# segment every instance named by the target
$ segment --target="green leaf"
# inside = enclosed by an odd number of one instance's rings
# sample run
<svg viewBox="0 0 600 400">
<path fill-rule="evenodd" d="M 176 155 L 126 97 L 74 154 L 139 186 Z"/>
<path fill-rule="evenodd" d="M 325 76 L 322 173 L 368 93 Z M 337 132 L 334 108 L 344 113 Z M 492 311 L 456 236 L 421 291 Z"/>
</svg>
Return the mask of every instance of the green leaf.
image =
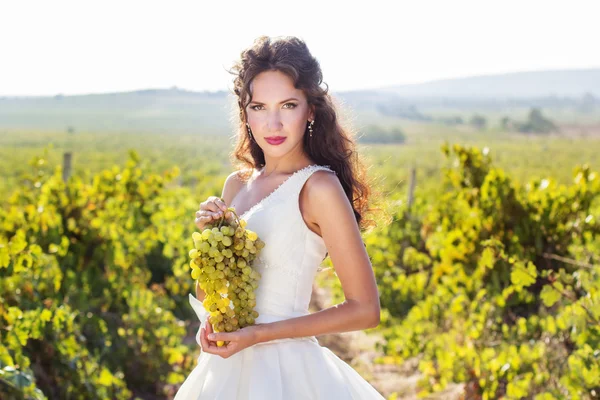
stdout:
<svg viewBox="0 0 600 400">
<path fill-rule="evenodd" d="M 521 261 L 515 263 L 511 272 L 511 281 L 515 286 L 524 287 L 529 286 L 535 282 L 537 277 L 537 270 L 534 264 L 530 260 L 528 263 L 526 268 Z"/>
<path fill-rule="evenodd" d="M 42 311 L 40 315 L 40 319 L 45 322 L 51 321 L 52 313 L 50 310 L 46 309 Z"/>
<path fill-rule="evenodd" d="M 99 378 L 98 383 L 105 386 L 109 386 L 111 385 L 113 381 L 113 377 L 111 373 L 105 368 L 103 368 Z"/>
<path fill-rule="evenodd" d="M 553 288 L 552 285 L 548 284 L 543 287 L 540 296 L 543 302 L 546 307 L 550 307 L 554 305 L 561 297 L 560 292 Z M 562 290 L 562 285 L 559 281 L 554 284 Z"/>
<path fill-rule="evenodd" d="M 490 248 L 484 248 L 483 252 L 479 261 L 480 265 L 485 267 L 491 269 L 494 267 L 495 259 L 493 250 Z"/>
<path fill-rule="evenodd" d="M 4 268 L 9 266 L 10 261 L 10 256 L 9 258 L 8 248 L 2 245 L 0 247 L 0 268 Z"/>
<path fill-rule="evenodd" d="M 10 242 L 9 245 L 11 253 L 14 254 L 20 253 L 22 251 L 27 247 L 27 242 L 25 239 L 25 234 L 23 231 L 19 230 L 13 237 Z"/>
</svg>

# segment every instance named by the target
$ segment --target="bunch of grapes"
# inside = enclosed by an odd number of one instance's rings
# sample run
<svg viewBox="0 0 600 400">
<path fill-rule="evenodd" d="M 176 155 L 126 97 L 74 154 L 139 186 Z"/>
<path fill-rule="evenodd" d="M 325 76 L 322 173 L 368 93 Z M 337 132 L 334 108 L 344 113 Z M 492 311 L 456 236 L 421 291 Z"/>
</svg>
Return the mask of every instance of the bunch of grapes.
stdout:
<svg viewBox="0 0 600 400">
<path fill-rule="evenodd" d="M 206 225 L 203 231 L 193 233 L 194 248 L 189 252 L 192 278 L 198 280 L 200 287 L 206 294 L 203 304 L 205 309 L 210 312 L 209 320 L 215 332 L 232 332 L 249 325 L 253 325 L 259 314 L 253 309 L 256 305 L 255 291 L 258 286 L 258 282 L 261 277 L 260 273 L 252 268 L 253 262 L 265 245 L 260 239 L 256 233 L 246 228 L 247 222 L 239 218 L 233 206 L 227 209 L 235 217 L 226 219 L 224 215 L 218 220 Z M 221 341 L 217 341 L 218 347 L 225 344 Z"/>
</svg>

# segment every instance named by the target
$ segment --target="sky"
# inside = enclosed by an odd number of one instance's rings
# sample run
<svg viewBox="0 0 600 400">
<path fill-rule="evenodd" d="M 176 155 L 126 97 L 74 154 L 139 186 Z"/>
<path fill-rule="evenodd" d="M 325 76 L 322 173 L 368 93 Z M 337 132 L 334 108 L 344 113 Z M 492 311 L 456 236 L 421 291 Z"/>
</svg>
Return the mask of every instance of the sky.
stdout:
<svg viewBox="0 0 600 400">
<path fill-rule="evenodd" d="M 231 90 L 233 76 L 225 71 L 258 36 L 296 36 L 304 40 L 323 70 L 324 80 L 332 92 L 374 88 L 392 85 L 418 83 L 441 79 L 535 70 L 600 68 L 599 35 L 597 17 L 600 13 L 600 1 L 592 0 L 553 1 L 519 0 L 488 1 L 484 0 L 343 1 L 283 0 L 212 1 L 56 0 L 0 0 L 0 96 L 42 96 L 116 92 L 155 88 L 177 88 L 196 91 Z"/>
</svg>

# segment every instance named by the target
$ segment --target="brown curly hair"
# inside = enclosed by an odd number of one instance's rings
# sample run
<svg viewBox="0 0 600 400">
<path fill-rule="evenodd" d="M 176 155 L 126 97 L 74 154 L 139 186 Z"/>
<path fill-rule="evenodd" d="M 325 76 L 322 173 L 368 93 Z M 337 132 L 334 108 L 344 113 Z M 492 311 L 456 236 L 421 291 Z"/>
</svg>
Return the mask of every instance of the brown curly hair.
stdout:
<svg viewBox="0 0 600 400">
<path fill-rule="evenodd" d="M 328 165 L 335 171 L 352 206 L 360 229 L 365 230 L 376 225 L 375 221 L 363 219 L 363 215 L 372 209 L 368 205 L 371 189 L 367 181 L 365 168 L 356 150 L 356 144 L 349 131 L 340 124 L 332 98 L 328 93 L 328 84 L 324 89 L 320 85 L 324 81 L 319 63 L 310 53 L 304 41 L 296 37 L 288 36 L 273 38 L 266 36 L 259 36 L 252 45 L 241 53 L 241 57 L 228 72 L 235 75 L 233 91 L 237 97 L 237 104 L 239 108 L 239 115 L 236 146 L 231 156 L 232 163 L 238 167 L 242 179 L 247 180 L 251 175 L 253 170 L 264 167 L 265 163 L 264 153 L 258 144 L 248 137 L 246 125 L 246 107 L 252 100 L 250 85 L 253 79 L 262 72 L 277 70 L 289 76 L 293 80 L 295 88 L 303 90 L 309 105 L 314 106 L 315 112 L 312 138 L 306 133 L 303 138 L 303 151 L 319 165 Z"/>
</svg>

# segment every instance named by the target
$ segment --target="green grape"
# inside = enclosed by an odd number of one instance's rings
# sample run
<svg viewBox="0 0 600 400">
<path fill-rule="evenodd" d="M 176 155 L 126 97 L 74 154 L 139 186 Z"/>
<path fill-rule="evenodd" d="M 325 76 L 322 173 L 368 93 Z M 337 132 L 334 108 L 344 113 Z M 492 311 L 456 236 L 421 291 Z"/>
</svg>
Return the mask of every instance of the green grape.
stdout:
<svg viewBox="0 0 600 400">
<path fill-rule="evenodd" d="M 201 252 L 204 253 L 208 253 L 208 252 L 210 248 L 210 244 L 208 242 L 204 241 L 205 242 L 200 243 L 200 247 L 199 250 L 203 251 Z"/>
</svg>

